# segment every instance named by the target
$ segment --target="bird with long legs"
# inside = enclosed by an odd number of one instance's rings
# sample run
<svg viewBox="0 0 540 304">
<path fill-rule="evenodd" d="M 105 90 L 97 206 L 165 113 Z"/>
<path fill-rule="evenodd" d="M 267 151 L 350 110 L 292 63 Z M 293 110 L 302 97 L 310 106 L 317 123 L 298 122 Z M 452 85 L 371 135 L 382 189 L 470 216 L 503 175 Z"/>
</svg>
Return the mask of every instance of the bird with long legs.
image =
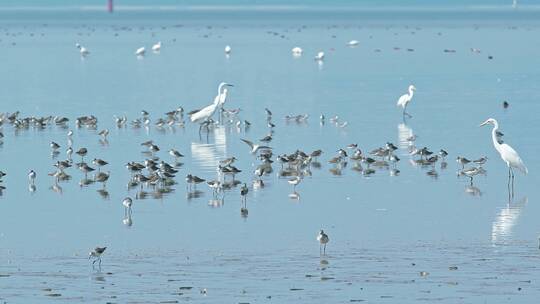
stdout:
<svg viewBox="0 0 540 304">
<path fill-rule="evenodd" d="M 200 124 L 199 133 L 201 132 L 202 128 L 208 121 L 213 115 L 220 104 L 221 103 L 223 90 L 227 86 L 231 87 L 234 85 L 223 82 L 218 86 L 218 93 L 214 99 L 213 103 L 201 109 L 192 111 L 188 113 L 191 122 Z"/>
<path fill-rule="evenodd" d="M 99 261 L 99 269 L 101 269 L 101 261 L 102 263 L 101 257 L 102 255 L 105 251 L 107 247 L 96 247 L 94 250 L 89 253 L 89 259 L 94 258 L 94 261 L 92 262 L 93 268 L 95 265 L 95 263 Z"/>
<path fill-rule="evenodd" d="M 400 97 L 397 102 L 397 106 L 399 106 L 403 108 L 403 115 L 404 117 L 407 116 L 411 118 L 413 116 L 406 112 L 407 105 L 411 102 L 414 94 L 414 92 L 416 89 L 414 85 L 410 85 L 408 89 L 408 93 L 405 94 Z"/>
<path fill-rule="evenodd" d="M 492 118 L 489 118 L 479 126 L 483 126 L 489 124 L 493 125 L 492 134 L 492 138 L 493 144 L 495 148 L 500 155 L 501 159 L 505 162 L 508 168 L 508 188 L 510 192 L 512 197 L 514 192 L 514 169 L 517 169 L 525 175 L 528 175 L 528 170 L 524 163 L 517 152 L 509 145 L 505 143 L 498 137 L 497 133 L 499 126 L 498 121 Z"/>
<path fill-rule="evenodd" d="M 326 246 L 329 241 L 329 238 L 327 234 L 321 229 L 317 237 L 317 241 L 319 241 L 320 245 L 320 254 L 322 255 L 326 255 L 325 250 L 326 250 Z"/>
</svg>

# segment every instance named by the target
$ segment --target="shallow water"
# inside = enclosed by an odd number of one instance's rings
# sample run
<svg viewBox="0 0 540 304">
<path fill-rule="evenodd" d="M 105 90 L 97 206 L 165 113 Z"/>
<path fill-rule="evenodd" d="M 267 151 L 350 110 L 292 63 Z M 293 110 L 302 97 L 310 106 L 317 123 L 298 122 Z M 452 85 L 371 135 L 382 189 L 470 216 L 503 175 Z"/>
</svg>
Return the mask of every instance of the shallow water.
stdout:
<svg viewBox="0 0 540 304">
<path fill-rule="evenodd" d="M 9 303 L 45 301 L 132 302 L 188 301 L 211 302 L 357 302 L 534 302 L 539 296 L 538 204 L 537 173 L 540 167 L 533 157 L 539 146 L 537 135 L 539 42 L 537 21 L 502 11 L 497 18 L 478 11 L 478 18 L 460 18 L 450 13 L 442 20 L 392 18 L 383 13 L 364 20 L 350 13 L 338 21 L 318 18 L 319 12 L 286 18 L 266 16 L 259 21 L 244 11 L 245 19 L 212 13 L 220 18 L 178 18 L 185 15 L 119 12 L 117 19 L 98 12 L 86 12 L 80 21 L 61 12 L 29 12 L 26 19 L 8 18 L 0 23 L 0 53 L 4 59 L 0 95 L 1 112 L 21 111 L 20 117 L 58 115 L 70 117 L 69 128 L 53 126 L 20 130 L 4 123 L 0 169 L 9 175 L 2 178 L 5 188 L 0 199 L 0 299 Z M 239 187 L 225 192 L 224 199 L 215 199 L 206 185 L 199 185 L 197 193 L 188 193 L 183 176 L 189 173 L 213 180 L 219 160 L 235 155 L 242 171 L 236 178 L 250 184 L 258 161 L 239 138 L 258 139 L 267 134 L 265 106 L 274 111 L 274 154 L 323 149 L 320 169 L 314 166 L 297 188 L 299 199 L 290 199 L 292 187 L 276 174 L 282 167 L 274 162 L 274 173 L 263 177 L 265 188 L 251 188 L 247 199 L 248 217 L 241 217 Z M 117 129 L 112 115 L 140 118 L 140 109 L 149 111 L 152 122 L 180 105 L 188 111 L 210 103 L 221 80 L 233 83 L 226 108 L 242 108 L 237 118 L 253 122 L 249 129 L 224 123 L 199 136 L 196 125 Z M 131 175 L 123 165 L 148 158 L 139 143 L 151 139 L 161 148 L 157 156 L 172 163 L 166 151 L 174 147 L 186 156 L 168 193 L 126 187 Z M 67 170 L 73 179 L 56 185 L 47 173 L 55 171 L 52 163 L 65 158 L 68 129 L 74 130 L 73 148 L 88 147 L 87 161 L 97 156 L 111 163 L 103 169 L 112 173 L 105 188 L 96 183 L 80 186 L 84 175 L 74 167 Z M 366 176 L 351 161 L 340 170 L 327 162 L 339 149 L 356 142 L 365 153 L 389 141 L 399 146 L 399 176 L 391 176 L 388 167 Z M 530 170 L 527 177 L 517 174 L 515 197 L 509 200 L 506 184 L 507 169 L 491 145 L 490 128 L 477 126 L 490 116 L 498 119 L 506 141 L 517 149 Z M 417 134 L 416 146 L 449 151 L 447 168 L 414 165 L 405 138 Z M 456 176 L 458 154 L 473 159 L 487 154 L 486 176 L 477 176 L 472 187 L 466 178 Z M 409 110 L 413 117 L 404 121 L 394 103 L 412 82 L 418 89 Z M 96 245 L 108 246 L 101 270 L 93 269 L 86 255 Z M 137 60 L 134 49 L 163 40 L 163 51 Z M 97 130 L 75 127 L 75 117 L 93 114 L 99 118 Z M 330 237 L 326 256 L 320 257 L 315 233 L 323 227 Z M 135 198 L 130 226 L 126 226 L 122 199 L 128 195 Z M 310 114 L 305 123 L 285 122 L 285 114 Z M 36 190 L 30 193 L 26 174 L 33 168 L 37 173 Z M 74 46 L 77 41 L 90 49 L 91 55 L 82 60 Z M 57 160 L 51 156 L 50 140 L 62 145 Z M 296 45 L 304 47 L 304 56 L 295 59 L 289 50 Z M 319 49 L 327 53 L 323 65 L 312 58 Z M 97 131 L 111 129 L 107 142 L 100 141 Z M 335 115 L 348 125 L 342 129 L 328 119 Z M 351 38 L 361 41 L 356 49 L 345 46 Z M 227 43 L 234 49 L 228 58 L 222 51 Z M 507 111 L 500 106 L 504 99 L 511 103 Z M 325 125 L 318 121 L 321 113 L 327 117 Z"/>
</svg>

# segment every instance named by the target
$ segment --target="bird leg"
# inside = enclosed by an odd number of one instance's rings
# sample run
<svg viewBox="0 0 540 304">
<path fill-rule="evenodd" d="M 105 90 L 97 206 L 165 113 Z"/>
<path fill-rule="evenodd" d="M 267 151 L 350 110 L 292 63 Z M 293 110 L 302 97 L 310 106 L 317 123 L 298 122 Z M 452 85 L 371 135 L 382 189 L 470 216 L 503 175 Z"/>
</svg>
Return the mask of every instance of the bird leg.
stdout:
<svg viewBox="0 0 540 304">
<path fill-rule="evenodd" d="M 324 245 L 323 254 L 326 255 L 325 251 L 326 249 L 326 242 Z"/>
</svg>

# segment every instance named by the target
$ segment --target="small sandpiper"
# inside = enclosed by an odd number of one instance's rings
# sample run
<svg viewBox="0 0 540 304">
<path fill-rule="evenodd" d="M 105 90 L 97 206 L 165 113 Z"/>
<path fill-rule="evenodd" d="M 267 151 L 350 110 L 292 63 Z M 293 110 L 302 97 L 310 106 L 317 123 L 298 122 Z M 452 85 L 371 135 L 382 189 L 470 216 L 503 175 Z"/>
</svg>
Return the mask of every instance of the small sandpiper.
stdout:
<svg viewBox="0 0 540 304">
<path fill-rule="evenodd" d="M 94 258 L 95 258 L 92 263 L 93 267 L 98 260 L 99 262 L 99 266 L 101 269 L 101 257 L 107 247 L 96 247 L 94 250 L 89 253 L 89 259 Z"/>
<path fill-rule="evenodd" d="M 320 255 L 322 251 L 322 254 L 325 255 L 326 245 L 329 241 L 329 238 L 327 234 L 321 229 L 317 237 L 317 241 L 319 241 L 320 245 Z"/>
</svg>

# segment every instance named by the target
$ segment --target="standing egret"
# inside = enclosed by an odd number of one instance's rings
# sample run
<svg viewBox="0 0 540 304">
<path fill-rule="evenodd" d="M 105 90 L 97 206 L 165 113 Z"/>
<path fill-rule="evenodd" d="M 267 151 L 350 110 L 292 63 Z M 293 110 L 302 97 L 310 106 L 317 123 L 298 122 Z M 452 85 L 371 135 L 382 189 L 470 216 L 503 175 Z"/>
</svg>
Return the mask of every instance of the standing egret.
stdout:
<svg viewBox="0 0 540 304">
<path fill-rule="evenodd" d="M 226 45 L 224 51 L 226 55 L 227 53 L 227 55 L 231 53 L 232 49 L 229 45 Z"/>
<path fill-rule="evenodd" d="M 153 45 L 152 47 L 152 51 L 156 53 L 158 53 L 160 51 L 162 44 L 160 40 L 159 42 Z"/>
<path fill-rule="evenodd" d="M 297 57 L 301 56 L 303 52 L 302 48 L 298 47 L 294 47 L 292 50 L 292 52 L 293 56 Z"/>
<path fill-rule="evenodd" d="M 414 92 L 416 89 L 414 85 L 410 85 L 408 89 L 408 94 L 405 94 L 400 97 L 397 103 L 397 106 L 401 106 L 403 109 L 403 115 L 408 115 L 406 116 L 412 117 L 411 115 L 406 112 L 406 108 L 409 103 L 412 99 L 414 94 Z"/>
<path fill-rule="evenodd" d="M 199 110 L 196 110 L 189 113 L 190 121 L 196 123 L 200 123 L 200 127 L 199 132 L 201 129 L 203 124 L 208 121 L 208 119 L 212 117 L 215 112 L 221 101 L 221 96 L 224 88 L 228 86 L 232 87 L 234 85 L 223 82 L 218 86 L 218 93 L 214 99 L 213 103 Z M 226 99 L 226 94 L 225 97 Z"/>
<path fill-rule="evenodd" d="M 497 132 L 499 127 L 497 120 L 490 118 L 484 122 L 479 126 L 483 126 L 487 124 L 493 124 L 492 134 L 492 138 L 493 144 L 495 148 L 499 153 L 502 159 L 506 164 L 509 170 L 508 180 L 508 184 L 510 187 L 510 179 L 512 182 L 512 189 L 513 191 L 514 171 L 514 167 L 526 175 L 528 171 L 522 160 L 516 151 L 509 145 L 505 143 L 497 136 Z"/>
<path fill-rule="evenodd" d="M 323 51 L 319 51 L 315 57 L 314 58 L 315 60 L 320 62 L 324 60 L 325 54 Z"/>
<path fill-rule="evenodd" d="M 136 56 L 141 57 L 145 55 L 145 47 L 141 47 L 137 49 L 135 53 L 135 55 L 138 55 Z"/>
</svg>

